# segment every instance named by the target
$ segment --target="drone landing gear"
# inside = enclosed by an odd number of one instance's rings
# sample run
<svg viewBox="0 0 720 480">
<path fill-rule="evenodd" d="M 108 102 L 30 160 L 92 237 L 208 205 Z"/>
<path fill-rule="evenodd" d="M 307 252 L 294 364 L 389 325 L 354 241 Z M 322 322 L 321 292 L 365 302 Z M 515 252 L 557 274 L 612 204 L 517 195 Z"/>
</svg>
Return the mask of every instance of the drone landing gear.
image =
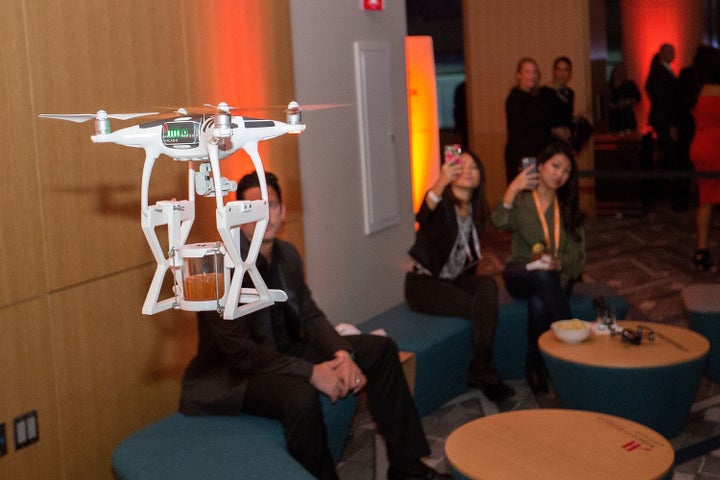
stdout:
<svg viewBox="0 0 720 480">
<path fill-rule="evenodd" d="M 219 164 L 214 170 L 212 161 L 201 164 L 199 173 L 189 166 L 189 199 L 182 201 L 161 201 L 150 207 L 143 203 L 141 224 L 147 240 L 157 264 L 156 270 L 143 307 L 143 313 L 150 315 L 173 308 L 191 311 L 208 311 L 215 310 L 226 319 L 231 320 L 287 299 L 286 292 L 268 289 L 255 264 L 266 228 L 269 211 L 267 201 L 266 185 L 262 185 L 264 193 L 264 200 L 229 202 L 226 206 L 221 198 L 230 190 L 235 190 L 236 184 L 220 177 L 215 177 L 214 172 L 219 172 Z M 201 191 L 206 196 L 216 196 L 217 205 L 216 220 L 222 242 L 185 245 L 194 220 L 196 191 Z M 248 253 L 243 260 L 240 250 L 240 224 L 256 223 Z M 143 176 L 143 202 L 148 201 L 147 189 L 154 159 L 149 151 Z M 159 301 L 163 282 L 169 270 L 173 276 L 173 296 Z M 160 244 L 156 230 L 159 226 L 167 226 L 169 251 L 167 258 Z M 254 287 L 242 287 L 243 279 L 247 274 Z M 196 187 L 196 181 L 199 177 L 202 183 Z M 213 178 L 208 177 L 212 170 Z M 262 173 L 261 182 L 265 180 Z"/>
</svg>

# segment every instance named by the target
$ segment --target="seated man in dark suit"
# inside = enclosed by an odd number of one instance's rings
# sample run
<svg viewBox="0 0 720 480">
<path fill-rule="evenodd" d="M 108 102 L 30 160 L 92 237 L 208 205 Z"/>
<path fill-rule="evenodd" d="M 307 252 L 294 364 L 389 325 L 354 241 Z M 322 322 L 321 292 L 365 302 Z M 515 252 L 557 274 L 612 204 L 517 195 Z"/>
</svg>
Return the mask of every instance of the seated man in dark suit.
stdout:
<svg viewBox="0 0 720 480">
<path fill-rule="evenodd" d="M 190 363 L 183 379 L 180 411 L 189 415 L 229 415 L 245 413 L 278 419 L 282 423 L 290 454 L 316 477 L 322 479 L 337 479 L 337 473 L 327 442 L 327 434 L 321 409 L 320 395 L 325 394 L 333 401 L 366 389 L 371 411 L 386 442 L 389 464 L 388 479 L 414 479 L 451 478 L 439 475 L 419 460 L 430 452 L 416 408 L 399 362 L 397 346 L 391 339 L 372 335 L 340 336 L 314 301 L 304 279 L 302 260 L 297 250 L 290 244 L 275 238 L 283 223 L 285 210 L 277 177 L 267 172 L 269 220 L 256 264 L 268 287 L 285 290 L 288 300 L 234 320 L 224 320 L 216 312 L 201 312 L 198 316 L 199 343 L 197 356 Z M 258 176 L 254 172 L 240 179 L 237 192 L 238 199 L 257 200 L 261 198 Z M 255 224 L 242 225 L 241 251 L 246 254 Z"/>
</svg>

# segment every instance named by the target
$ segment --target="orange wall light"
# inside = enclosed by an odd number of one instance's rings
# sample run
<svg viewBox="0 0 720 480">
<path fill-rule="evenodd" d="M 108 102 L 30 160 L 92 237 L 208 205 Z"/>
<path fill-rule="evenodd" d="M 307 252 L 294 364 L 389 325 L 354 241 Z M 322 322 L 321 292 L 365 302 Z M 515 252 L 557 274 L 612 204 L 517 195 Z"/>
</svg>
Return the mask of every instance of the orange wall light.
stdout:
<svg viewBox="0 0 720 480">
<path fill-rule="evenodd" d="M 247 115 L 262 118 L 278 118 L 282 109 L 260 108 L 271 104 L 271 95 L 281 88 L 275 76 L 292 76 L 291 67 L 279 69 L 287 59 L 292 59 L 290 49 L 278 53 L 276 45 L 283 45 L 283 24 L 272 17 L 276 13 L 266 0 L 247 0 L 240 2 L 233 0 L 216 0 L 194 10 L 199 17 L 192 17 L 192 25 L 202 25 L 204 43 L 199 61 L 205 62 L 203 66 L 193 65 L 202 77 L 200 84 L 203 88 L 204 102 L 216 103 L 221 101 L 240 108 L 233 113 L 237 115 Z M 254 170 L 249 158 L 244 152 L 239 152 L 222 164 L 223 175 L 232 180 L 236 180 L 246 173 Z M 271 170 L 272 159 L 266 155 L 270 146 L 261 141 L 259 148 L 266 169 Z M 292 86 L 292 77 L 286 82 Z"/>
<path fill-rule="evenodd" d="M 662 43 L 669 43 L 675 46 L 676 58 L 671 67 L 676 72 L 690 64 L 697 45 L 702 41 L 702 34 L 705 24 L 705 15 L 702 0 L 634 0 L 620 3 L 620 16 L 622 23 L 622 53 L 629 77 L 635 81 L 644 93 L 644 85 L 648 75 L 653 55 L 658 52 Z M 640 132 L 646 130 L 647 118 L 650 107 L 649 99 L 645 93 L 637 115 Z"/>
<path fill-rule="evenodd" d="M 405 40 L 408 113 L 413 204 L 413 208 L 417 211 L 424 197 L 425 192 L 437 178 L 440 161 L 439 133 L 437 107 L 437 92 L 432 38 L 428 36 L 407 36 Z"/>
</svg>

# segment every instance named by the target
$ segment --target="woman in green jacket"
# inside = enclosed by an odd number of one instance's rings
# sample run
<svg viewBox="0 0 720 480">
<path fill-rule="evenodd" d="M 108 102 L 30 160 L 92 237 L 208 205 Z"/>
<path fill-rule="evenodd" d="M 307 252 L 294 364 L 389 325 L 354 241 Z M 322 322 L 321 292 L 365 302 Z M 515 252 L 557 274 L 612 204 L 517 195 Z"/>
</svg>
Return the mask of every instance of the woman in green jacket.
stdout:
<svg viewBox="0 0 720 480">
<path fill-rule="evenodd" d="M 501 201 L 492 213 L 492 219 L 496 228 L 512 232 L 511 256 L 502 275 L 508 292 L 514 297 L 528 300 L 528 350 L 525 367 L 528 383 L 533 393 L 543 393 L 549 391 L 537 342 L 539 337 L 556 320 L 570 318 L 569 297 L 575 280 L 580 277 L 586 256 L 583 222 L 584 216 L 579 207 L 577 169 L 572 148 L 564 141 L 556 140 L 541 151 L 537 159 L 537 166 L 530 165 L 522 170 L 509 185 Z"/>
</svg>

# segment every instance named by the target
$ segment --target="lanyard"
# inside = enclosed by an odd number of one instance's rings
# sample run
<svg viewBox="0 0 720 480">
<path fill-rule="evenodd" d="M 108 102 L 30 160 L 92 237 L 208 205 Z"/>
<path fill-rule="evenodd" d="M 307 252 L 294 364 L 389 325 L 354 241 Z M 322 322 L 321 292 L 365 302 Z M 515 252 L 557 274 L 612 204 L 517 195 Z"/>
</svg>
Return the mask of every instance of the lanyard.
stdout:
<svg viewBox="0 0 720 480">
<path fill-rule="evenodd" d="M 542 210 L 537 192 L 536 190 L 531 190 L 538 215 L 543 231 L 545 239 L 546 247 L 549 250 L 551 244 L 550 241 L 550 235 L 545 214 Z M 559 251 L 560 233 L 560 221 L 559 206 L 556 194 L 554 200 L 554 252 L 553 256 L 557 257 Z"/>
</svg>

